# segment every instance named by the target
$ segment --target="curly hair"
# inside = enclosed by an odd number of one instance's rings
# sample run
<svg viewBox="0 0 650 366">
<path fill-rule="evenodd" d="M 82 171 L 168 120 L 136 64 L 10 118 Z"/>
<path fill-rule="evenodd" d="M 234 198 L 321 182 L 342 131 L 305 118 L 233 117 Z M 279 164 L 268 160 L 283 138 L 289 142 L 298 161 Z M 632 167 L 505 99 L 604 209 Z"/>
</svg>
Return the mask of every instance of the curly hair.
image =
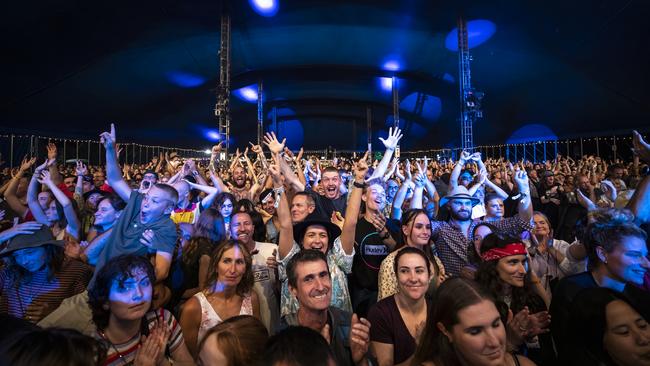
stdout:
<svg viewBox="0 0 650 366">
<path fill-rule="evenodd" d="M 624 209 L 604 209 L 595 211 L 591 213 L 589 223 L 584 237 L 584 244 L 588 253 L 588 264 L 590 271 L 602 263 L 598 255 L 596 248 L 600 247 L 608 253 L 613 252 L 622 242 L 625 237 L 636 237 L 646 242 L 647 234 L 640 228 L 634 224 L 634 216 L 631 211 Z"/>
<path fill-rule="evenodd" d="M 128 278 L 132 278 L 138 270 L 144 271 L 153 285 L 155 282 L 155 272 L 154 268 L 148 259 L 144 257 L 135 255 L 121 255 L 110 260 L 97 272 L 93 286 L 88 291 L 89 298 L 88 303 L 91 309 L 93 321 L 99 330 L 107 328 L 110 315 L 110 310 L 106 306 L 109 302 L 110 291 L 114 280 L 118 282 L 121 286 Z"/>
<path fill-rule="evenodd" d="M 531 281 L 531 275 L 529 270 L 527 270 L 524 279 L 524 283 L 523 287 L 512 287 L 510 309 L 515 313 L 527 306 L 534 310 L 546 310 L 546 306 L 542 298 L 535 293 L 534 287 Z M 502 300 L 501 298 L 506 285 L 500 277 L 497 268 L 499 260 L 481 262 L 476 273 L 476 281 L 488 290 L 497 299 Z M 509 244 L 522 242 L 519 238 L 509 237 L 502 238 L 495 234 L 489 234 L 483 240 L 481 248 L 481 255 L 493 248 L 503 248 Z"/>
<path fill-rule="evenodd" d="M 499 231 L 491 222 L 484 221 L 477 224 L 473 229 L 471 236 L 472 244 L 468 246 L 467 254 L 468 262 L 474 266 L 478 266 L 482 261 L 480 255 L 477 251 L 475 246 L 473 242 L 476 238 L 476 232 L 477 228 L 484 226 L 490 229 L 492 233 L 497 235 L 499 234 L 495 234 Z"/>
<path fill-rule="evenodd" d="M 233 248 L 238 248 L 243 255 L 246 267 L 245 271 L 239 283 L 236 288 L 236 293 L 240 296 L 244 296 L 250 292 L 254 284 L 254 280 L 251 255 L 247 249 L 247 248 L 239 244 L 232 240 L 228 240 L 221 243 L 212 254 L 210 264 L 208 268 L 208 277 L 204 291 L 209 294 L 213 293 L 215 285 L 218 280 L 218 266 L 221 259 L 226 251 Z"/>
</svg>

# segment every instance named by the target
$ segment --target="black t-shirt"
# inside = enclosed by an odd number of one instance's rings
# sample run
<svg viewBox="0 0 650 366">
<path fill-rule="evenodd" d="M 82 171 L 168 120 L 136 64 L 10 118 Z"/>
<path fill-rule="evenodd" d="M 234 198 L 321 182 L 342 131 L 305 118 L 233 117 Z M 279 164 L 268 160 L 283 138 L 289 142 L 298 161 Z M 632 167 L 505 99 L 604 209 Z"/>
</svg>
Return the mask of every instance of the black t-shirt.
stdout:
<svg viewBox="0 0 650 366">
<path fill-rule="evenodd" d="M 353 263 L 351 278 L 356 287 L 368 289 L 374 291 L 378 291 L 378 274 L 381 263 L 390 252 L 388 247 L 384 245 L 376 228 L 363 217 L 358 220 L 355 231 L 355 253 Z M 399 221 L 391 219 L 386 222 L 386 226 L 395 240 L 399 241 Z"/>
</svg>

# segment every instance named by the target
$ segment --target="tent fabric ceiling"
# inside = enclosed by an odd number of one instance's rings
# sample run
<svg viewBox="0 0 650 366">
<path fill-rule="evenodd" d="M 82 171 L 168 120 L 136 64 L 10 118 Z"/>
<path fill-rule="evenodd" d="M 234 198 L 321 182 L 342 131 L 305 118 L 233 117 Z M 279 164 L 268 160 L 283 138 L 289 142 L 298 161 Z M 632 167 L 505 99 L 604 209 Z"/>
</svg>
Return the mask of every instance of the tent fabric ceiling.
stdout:
<svg viewBox="0 0 650 366">
<path fill-rule="evenodd" d="M 457 53 L 445 48 L 445 37 L 455 26 L 460 12 L 468 19 L 487 19 L 497 26 L 492 38 L 471 50 L 473 86 L 486 93 L 483 118 L 475 127 L 476 144 L 504 142 L 518 129 L 529 124 L 542 124 L 559 136 L 647 126 L 650 113 L 648 51 L 650 5 L 644 1 L 581 0 L 544 2 L 484 1 L 308 1 L 280 0 L 277 15 L 267 18 L 254 12 L 248 0 L 230 1 L 232 24 L 232 90 L 264 80 L 265 110 L 277 105 L 292 112 L 280 121 L 290 120 L 304 129 L 303 143 L 310 147 L 364 148 L 367 106 L 373 109 L 373 134 L 383 133 L 392 108 L 390 91 L 382 90 L 380 78 L 394 75 L 384 66 L 387 61 L 397 62 L 402 115 L 408 131 L 405 149 L 458 145 Z M 219 81 L 218 58 L 221 2 L 190 0 L 146 1 L 91 2 L 71 1 L 6 4 L 2 25 L 5 50 L 0 124 L 2 128 L 63 135 L 94 136 L 110 122 L 118 122 L 118 132 L 125 140 L 187 147 L 206 146 L 210 143 L 199 131 L 217 126 L 214 116 L 215 89 Z M 234 144 L 242 145 L 255 137 L 256 104 L 231 97 Z M 413 109 L 413 99 L 425 94 L 427 114 Z"/>
</svg>

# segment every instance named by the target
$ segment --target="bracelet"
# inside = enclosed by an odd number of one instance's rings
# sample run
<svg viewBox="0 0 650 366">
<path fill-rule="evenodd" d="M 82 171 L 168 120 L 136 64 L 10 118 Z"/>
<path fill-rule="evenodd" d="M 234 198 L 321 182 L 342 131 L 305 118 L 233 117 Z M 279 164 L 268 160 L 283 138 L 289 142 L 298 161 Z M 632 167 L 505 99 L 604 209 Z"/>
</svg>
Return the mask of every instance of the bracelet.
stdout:
<svg viewBox="0 0 650 366">
<path fill-rule="evenodd" d="M 355 181 L 353 181 L 353 186 L 357 188 L 361 188 L 362 189 L 367 187 L 369 185 L 364 181 L 363 183 L 359 183 Z"/>
<path fill-rule="evenodd" d="M 275 198 L 274 207 L 277 209 L 279 206 L 280 202 L 280 198 L 281 194 L 285 192 L 284 187 L 280 187 L 278 188 L 273 188 L 273 192 L 275 193 Z"/>
</svg>

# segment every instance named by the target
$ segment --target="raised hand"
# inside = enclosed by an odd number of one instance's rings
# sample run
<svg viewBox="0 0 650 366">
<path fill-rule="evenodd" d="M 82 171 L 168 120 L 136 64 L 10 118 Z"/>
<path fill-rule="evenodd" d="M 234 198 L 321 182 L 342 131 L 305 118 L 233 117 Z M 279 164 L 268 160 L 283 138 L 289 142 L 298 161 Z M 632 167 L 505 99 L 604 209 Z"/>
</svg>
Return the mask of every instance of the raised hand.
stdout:
<svg viewBox="0 0 650 366">
<path fill-rule="evenodd" d="M 155 235 L 153 231 L 149 229 L 143 232 L 141 237 L 140 239 L 140 243 L 149 248 L 151 248 L 153 244 L 153 240 Z"/>
<path fill-rule="evenodd" d="M 633 131 L 633 153 L 643 161 L 650 164 L 650 144 L 644 141 L 643 137 L 637 131 Z"/>
<path fill-rule="evenodd" d="M 396 127 L 394 131 L 392 127 L 389 130 L 388 138 L 384 139 L 380 137 L 379 139 L 384 145 L 386 149 L 391 150 L 395 150 L 399 142 L 399 141 L 403 136 L 400 129 Z"/>
<path fill-rule="evenodd" d="M 77 176 L 84 175 L 88 174 L 87 173 L 87 169 L 86 165 L 84 165 L 82 161 L 78 160 L 76 163 L 75 171 Z"/>
<path fill-rule="evenodd" d="M 529 184 L 529 180 L 527 174 L 525 170 L 516 170 L 514 175 L 514 179 L 517 184 L 519 191 L 524 193 L 529 192 L 530 188 Z"/>
<path fill-rule="evenodd" d="M 460 163 L 464 165 L 466 163 L 470 160 L 471 160 L 471 154 L 468 152 L 464 150 L 461 153 L 459 160 Z"/>
<path fill-rule="evenodd" d="M 219 144 L 213 146 L 211 150 L 211 152 L 213 155 L 217 155 L 222 149 L 222 142 L 217 143 Z"/>
<path fill-rule="evenodd" d="M 405 171 L 406 181 L 413 181 L 413 177 L 412 177 L 410 161 L 407 159 L 405 162 Z"/>
<path fill-rule="evenodd" d="M 116 134 L 115 127 L 113 123 L 111 123 L 111 125 L 110 132 L 102 132 L 100 135 L 100 140 L 103 145 L 108 149 L 109 148 L 115 148 L 116 140 Z"/>
<path fill-rule="evenodd" d="M 479 152 L 475 152 L 469 156 L 469 159 L 474 161 L 477 162 L 481 160 L 481 153 Z"/>
<path fill-rule="evenodd" d="M 19 170 L 19 171 L 24 172 L 25 172 L 31 168 L 36 161 L 36 157 L 34 157 L 30 159 L 28 159 L 25 157 L 21 163 Z"/>
<path fill-rule="evenodd" d="M 251 142 L 248 143 L 251 145 L 251 151 L 256 154 L 258 154 L 262 152 L 262 147 L 259 145 L 254 144 Z"/>
<path fill-rule="evenodd" d="M 275 163 L 270 165 L 269 164 L 268 170 L 272 177 L 273 182 L 275 187 L 280 187 L 282 184 L 282 178 L 279 167 Z"/>
<path fill-rule="evenodd" d="M 56 160 L 57 156 L 57 148 L 55 144 L 51 142 L 49 142 L 47 146 L 47 154 L 48 160 Z"/>
<path fill-rule="evenodd" d="M 296 159 L 299 163 L 301 161 L 304 151 L 303 147 L 301 147 L 297 155 Z"/>
<path fill-rule="evenodd" d="M 353 170 L 355 178 L 355 180 L 360 181 L 364 181 L 369 168 L 368 167 L 367 160 L 368 156 L 368 152 L 367 150 L 363 157 L 354 164 Z"/>
<path fill-rule="evenodd" d="M 49 171 L 47 170 L 43 170 L 41 173 L 40 178 L 37 178 L 38 182 L 45 185 L 49 186 L 53 184 L 53 182 L 51 179 L 51 175 Z"/>
<path fill-rule="evenodd" d="M 277 138 L 274 132 L 269 132 L 271 133 L 266 133 L 263 139 L 264 144 L 268 147 L 271 152 L 275 154 L 278 154 L 283 151 L 286 142 L 286 138 L 284 138 L 281 143 Z"/>
<path fill-rule="evenodd" d="M 277 249 L 274 249 L 271 256 L 266 258 L 266 264 L 269 269 L 274 270 L 274 271 L 278 269 L 278 262 L 276 258 L 277 254 Z"/>
<path fill-rule="evenodd" d="M 353 362 L 358 363 L 364 359 L 368 351 L 370 338 L 369 336 L 369 332 L 371 325 L 369 321 L 364 318 L 360 318 L 354 313 L 351 320 L 351 327 L 349 337 L 351 355 Z"/>
</svg>

